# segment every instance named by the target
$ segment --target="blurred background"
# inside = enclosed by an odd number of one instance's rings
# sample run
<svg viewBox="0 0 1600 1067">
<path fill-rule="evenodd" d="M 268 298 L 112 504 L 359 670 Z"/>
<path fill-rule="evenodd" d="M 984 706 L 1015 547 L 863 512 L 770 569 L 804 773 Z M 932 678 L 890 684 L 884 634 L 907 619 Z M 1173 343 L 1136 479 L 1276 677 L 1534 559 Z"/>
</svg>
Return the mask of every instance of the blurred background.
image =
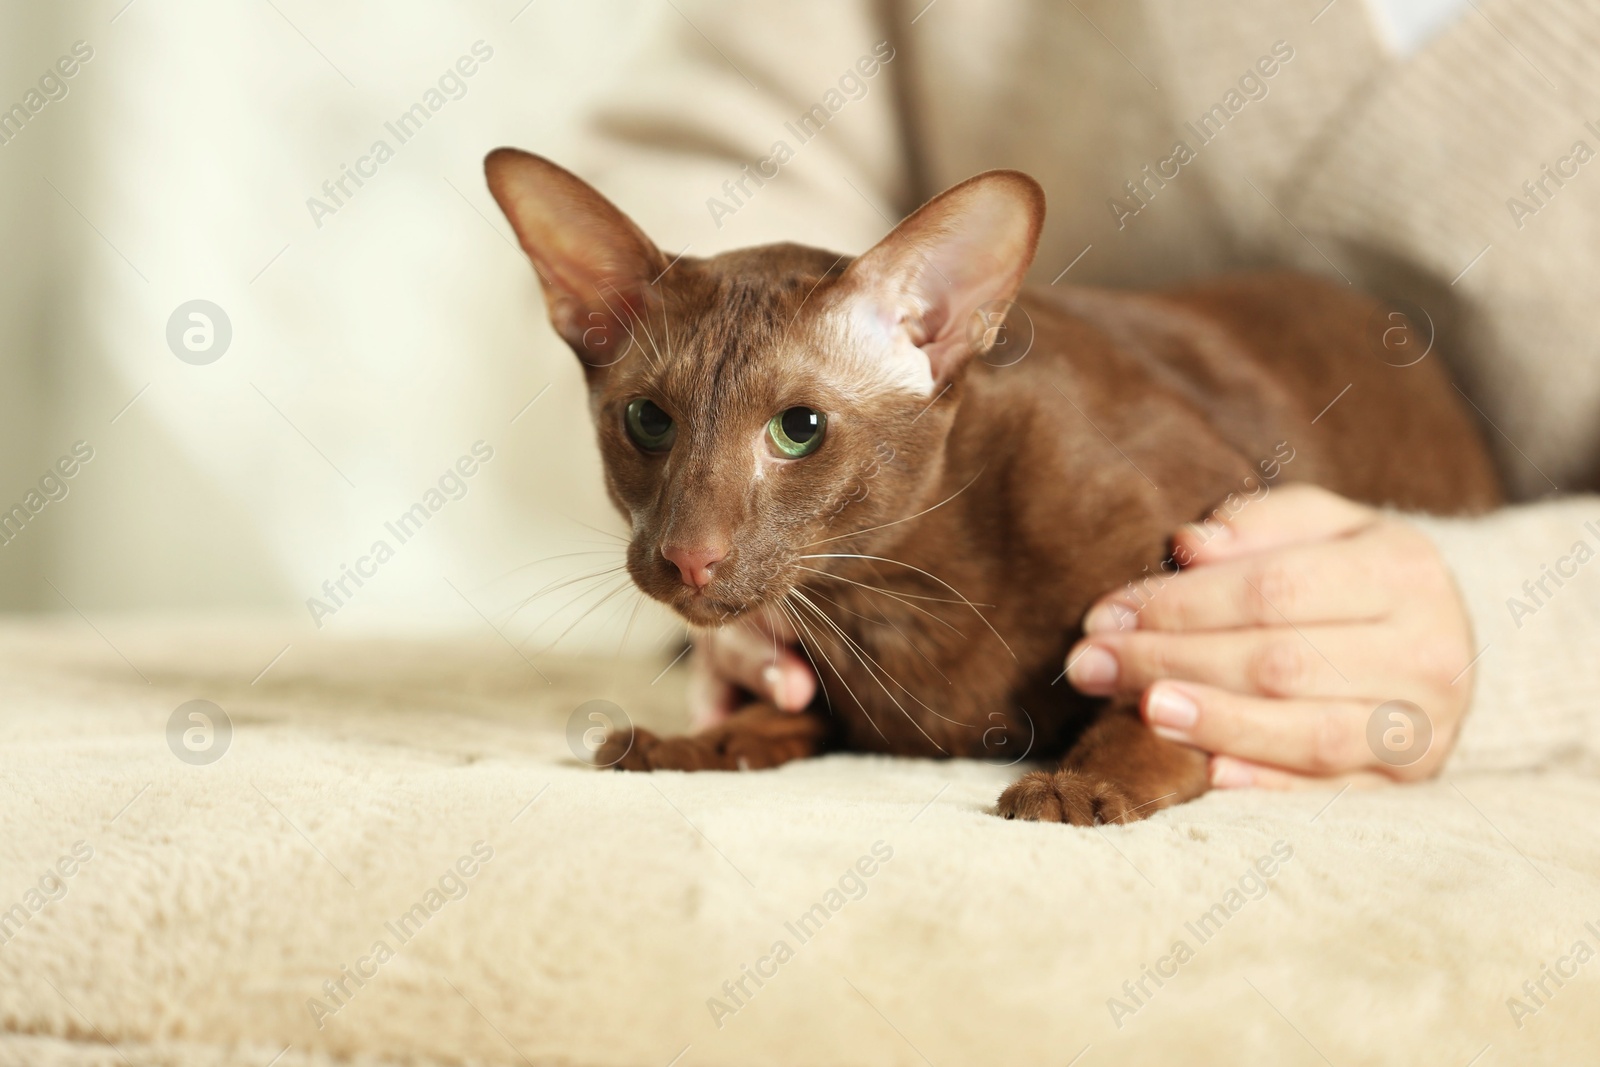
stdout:
<svg viewBox="0 0 1600 1067">
<path fill-rule="evenodd" d="M 590 608 L 566 650 L 674 650 L 683 628 L 638 595 L 618 570 L 621 524 L 605 497 L 577 363 L 547 325 L 533 273 L 485 187 L 480 162 L 491 147 L 514 144 L 565 162 L 613 196 L 672 255 L 789 238 L 856 253 L 924 198 L 984 164 L 1055 173 L 1052 211 L 1031 279 L 1086 284 L 1149 285 L 1241 267 L 1288 264 L 1423 301 L 1439 328 L 1442 354 L 1477 353 L 1458 376 L 1499 432 L 1491 438 L 1518 498 L 1589 483 L 1600 372 L 1587 317 L 1546 276 L 1582 276 L 1593 256 L 1592 234 L 1562 222 L 1592 191 L 1567 191 L 1526 237 L 1505 217 L 1505 196 L 1577 134 L 1569 102 L 1506 94 L 1541 92 L 1539 71 L 1488 16 L 1461 0 L 1246 3 L 1213 42 L 1190 39 L 1212 15 L 1178 1 L 1027 6 L 1027 19 L 949 3 L 818 5 L 782 9 L 797 46 L 746 78 L 741 42 L 769 41 L 772 8 L 675 0 L 461 0 L 447 4 L 314 3 L 309 0 L 111 0 L 49 5 L 0 0 L 0 412 L 0 612 L 79 614 L 93 625 L 131 613 L 285 613 L 311 633 L 498 627 L 514 642 L 543 649 Z M 1290 75 L 1127 231 L 1105 208 L 1172 139 L 1277 38 L 1303 42 Z M 1464 75 L 1452 86 L 1475 105 L 1439 109 L 1432 139 L 1384 141 L 1369 83 L 1454 21 L 1462 24 L 1440 61 L 1478 49 L 1505 61 L 1520 83 Z M 710 200 L 886 34 L 908 53 L 817 138 L 733 218 L 706 213 Z M 1064 152 L 1055 137 L 1018 136 L 993 116 L 1033 99 L 1039 68 L 1061 79 L 1062 129 L 1093 137 L 1094 152 Z M 1477 128 L 1510 101 L 1526 143 L 1510 151 Z M 1035 45 L 1087 40 L 1082 69 Z M 427 521 L 402 538 L 389 528 L 421 503 Z M 1466 319 L 1453 308 L 1470 291 L 1488 311 Z M 1540 62 L 1584 64 L 1542 41 Z M 1528 374 L 1539 353 L 1560 361 L 1559 373 Z M 629 94 L 625 107 L 601 102 L 613 81 Z M 1390 94 L 1409 93 L 1404 68 L 1385 83 Z M 1138 63 L 1171 71 L 1158 88 Z M 1515 36 L 1540 30 L 1506 19 Z M 394 558 L 371 558 L 381 538 Z M 918 87 L 918 114 L 901 95 Z"/>
<path fill-rule="evenodd" d="M 0 610 L 81 613 L 97 624 L 118 613 L 214 609 L 293 613 L 314 631 L 307 604 L 382 538 L 398 546 L 323 627 L 483 627 L 477 611 L 505 627 L 518 600 L 551 581 L 614 563 L 613 542 L 591 528 L 620 529 L 603 491 L 577 367 L 546 324 L 532 273 L 484 186 L 480 162 L 488 148 L 511 143 L 561 157 L 571 117 L 648 23 L 637 0 L 552 4 L 514 0 L 422 5 L 112 0 L 102 3 L 0 5 L 0 106 L 43 104 L 0 128 L 0 245 L 7 253 L 0 290 L 0 509 L 44 504 L 0 550 Z M 404 545 L 385 531 L 481 440 L 494 453 Z M 194 300 L 216 305 L 227 324 L 178 317 L 197 349 L 178 359 L 167 335 L 176 310 Z M 403 141 L 386 128 L 432 91 L 446 102 Z M 602 632 L 619 635 L 636 600 L 630 587 L 595 615 Z M 680 630 L 646 604 L 634 642 L 671 642 Z M 70 478 L 47 478 L 79 442 L 93 454 Z M 360 162 L 382 138 L 393 158 Z M 519 639 L 535 626 L 519 617 L 506 631 Z"/>
</svg>

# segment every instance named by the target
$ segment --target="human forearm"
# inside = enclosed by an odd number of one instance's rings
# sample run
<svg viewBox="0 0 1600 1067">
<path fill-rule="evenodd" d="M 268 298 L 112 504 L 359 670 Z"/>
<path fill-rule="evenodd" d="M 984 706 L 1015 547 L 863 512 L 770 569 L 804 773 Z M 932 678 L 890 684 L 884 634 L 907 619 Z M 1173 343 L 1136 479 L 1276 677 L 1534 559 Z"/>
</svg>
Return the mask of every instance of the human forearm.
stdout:
<svg viewBox="0 0 1600 1067">
<path fill-rule="evenodd" d="M 1572 758 L 1600 761 L 1600 539 L 1600 497 L 1584 496 L 1512 507 L 1478 519 L 1411 518 L 1433 539 L 1454 575 L 1475 630 L 1474 696 L 1449 766 L 1453 769 L 1524 769 Z"/>
</svg>

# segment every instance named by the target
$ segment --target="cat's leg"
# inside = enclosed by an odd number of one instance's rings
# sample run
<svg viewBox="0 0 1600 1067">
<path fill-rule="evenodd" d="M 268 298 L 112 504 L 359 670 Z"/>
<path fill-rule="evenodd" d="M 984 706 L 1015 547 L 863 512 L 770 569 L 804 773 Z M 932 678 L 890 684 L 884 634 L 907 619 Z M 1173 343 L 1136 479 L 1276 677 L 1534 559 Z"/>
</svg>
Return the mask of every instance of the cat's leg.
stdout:
<svg viewBox="0 0 1600 1067">
<path fill-rule="evenodd" d="M 1205 753 L 1159 737 L 1143 724 L 1135 707 L 1113 705 L 1104 709 L 1067 754 L 1059 770 L 1028 773 L 1005 790 L 998 800 L 998 813 L 1006 818 L 1063 822 L 1075 825 L 1137 821 L 1164 807 L 1190 800 L 1204 793 L 1209 785 Z"/>
<path fill-rule="evenodd" d="M 595 756 L 597 765 L 632 771 L 667 770 L 750 770 L 770 768 L 794 760 L 819 754 L 826 745 L 826 723 L 816 714 L 781 711 L 765 703 L 743 707 L 722 723 L 693 735 L 662 738 L 637 727 L 610 735 Z"/>
</svg>

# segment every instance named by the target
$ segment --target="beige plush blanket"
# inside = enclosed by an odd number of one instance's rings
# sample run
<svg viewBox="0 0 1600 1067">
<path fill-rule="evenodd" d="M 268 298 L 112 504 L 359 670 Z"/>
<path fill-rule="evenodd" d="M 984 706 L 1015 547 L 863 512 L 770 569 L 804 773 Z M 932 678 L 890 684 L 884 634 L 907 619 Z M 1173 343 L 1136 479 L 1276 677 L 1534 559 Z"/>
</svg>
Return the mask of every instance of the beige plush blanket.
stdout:
<svg viewBox="0 0 1600 1067">
<path fill-rule="evenodd" d="M 988 813 L 1010 769 L 839 755 L 760 773 L 625 775 L 588 770 L 568 750 L 568 717 L 588 699 L 611 699 L 643 724 L 670 727 L 680 718 L 681 676 L 655 663 L 539 660 L 546 681 L 502 641 L 339 640 L 256 624 L 180 625 L 71 618 L 0 626 L 0 1065 L 594 1064 L 639 1067 L 775 1064 L 1509 1064 L 1594 1062 L 1600 1042 L 1600 782 L 1571 772 L 1531 777 L 1465 777 L 1384 793 L 1216 794 L 1135 825 L 1088 830 L 1002 821 Z M 214 702 L 209 724 L 173 712 L 193 699 Z"/>
</svg>

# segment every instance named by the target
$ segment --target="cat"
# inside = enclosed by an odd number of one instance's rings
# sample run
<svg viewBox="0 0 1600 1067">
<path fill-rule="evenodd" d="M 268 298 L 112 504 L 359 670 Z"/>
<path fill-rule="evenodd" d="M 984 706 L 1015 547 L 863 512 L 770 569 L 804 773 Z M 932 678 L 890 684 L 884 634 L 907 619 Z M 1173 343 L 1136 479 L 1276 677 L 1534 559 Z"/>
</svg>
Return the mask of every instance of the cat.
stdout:
<svg viewBox="0 0 1600 1067">
<path fill-rule="evenodd" d="M 1435 359 L 1399 369 L 1380 360 L 1369 337 L 1380 304 L 1330 282 L 1286 271 L 1224 277 L 1157 294 L 1062 287 L 1022 289 L 1045 217 L 1043 189 L 1020 171 L 987 171 L 936 196 L 856 258 L 789 243 L 669 260 L 629 218 L 584 181 L 548 160 L 508 147 L 486 157 L 487 183 L 537 271 L 553 326 L 581 361 L 611 500 L 632 528 L 625 564 L 636 586 L 699 629 L 741 624 L 765 611 L 787 619 L 818 672 L 821 693 L 804 714 L 754 703 L 700 735 L 664 739 L 639 729 L 608 738 L 601 759 L 625 770 L 765 768 L 830 750 L 977 758 L 1023 753 L 1056 767 L 1025 774 L 998 797 L 1000 816 L 1083 825 L 1137 819 L 1207 790 L 1206 756 L 1148 731 L 1131 702 L 1081 697 L 1062 681 L 1063 661 L 1096 597 L 1163 566 L 1171 532 L 1270 475 L 1313 483 L 1356 500 L 1433 513 L 1482 512 L 1500 499 L 1484 446 Z M 1347 384 L 1355 395 L 1328 407 Z"/>
</svg>

